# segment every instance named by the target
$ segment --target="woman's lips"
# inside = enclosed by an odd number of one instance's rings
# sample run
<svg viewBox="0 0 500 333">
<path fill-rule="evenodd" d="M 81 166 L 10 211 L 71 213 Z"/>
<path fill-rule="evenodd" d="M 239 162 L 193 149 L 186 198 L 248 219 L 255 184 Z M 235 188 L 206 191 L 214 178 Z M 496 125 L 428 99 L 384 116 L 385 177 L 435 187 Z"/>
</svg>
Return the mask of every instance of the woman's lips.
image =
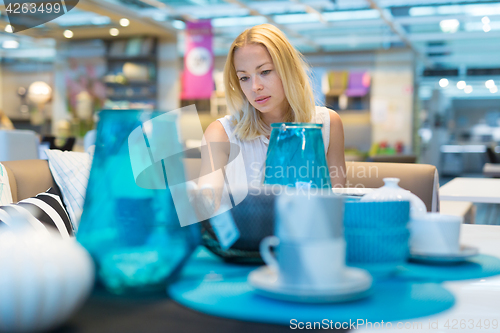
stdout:
<svg viewBox="0 0 500 333">
<path fill-rule="evenodd" d="M 256 100 L 254 101 L 259 104 L 263 104 L 267 102 L 270 98 L 270 96 L 266 97 L 262 99 Z"/>
</svg>

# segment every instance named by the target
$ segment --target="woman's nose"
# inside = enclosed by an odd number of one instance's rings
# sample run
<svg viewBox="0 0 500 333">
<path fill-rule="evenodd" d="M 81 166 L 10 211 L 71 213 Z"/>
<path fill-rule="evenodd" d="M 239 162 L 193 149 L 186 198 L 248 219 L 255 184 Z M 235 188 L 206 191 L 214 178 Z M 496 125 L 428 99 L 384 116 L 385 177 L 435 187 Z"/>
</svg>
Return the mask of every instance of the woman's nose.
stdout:
<svg viewBox="0 0 500 333">
<path fill-rule="evenodd" d="M 262 90 L 263 87 L 259 77 L 254 77 L 252 84 L 252 89 L 253 91 L 257 91 Z"/>
</svg>

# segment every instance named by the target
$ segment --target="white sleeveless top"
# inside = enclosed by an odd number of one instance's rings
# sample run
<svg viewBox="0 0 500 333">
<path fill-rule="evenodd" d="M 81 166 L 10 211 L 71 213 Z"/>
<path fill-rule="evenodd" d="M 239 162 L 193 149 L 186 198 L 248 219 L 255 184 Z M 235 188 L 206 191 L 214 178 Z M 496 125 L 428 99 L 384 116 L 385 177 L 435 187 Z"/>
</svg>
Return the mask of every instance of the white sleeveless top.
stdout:
<svg viewBox="0 0 500 333">
<path fill-rule="evenodd" d="M 259 186 L 262 182 L 263 172 L 269 143 L 269 139 L 262 135 L 252 140 L 241 140 L 234 135 L 234 130 L 235 126 L 232 122 L 233 116 L 229 115 L 217 120 L 222 124 L 229 139 L 230 143 L 238 145 L 243 159 L 244 167 L 239 163 L 230 163 L 226 168 L 226 173 L 230 185 L 242 185 L 245 183 L 255 186 Z M 330 132 L 330 118 L 329 109 L 325 107 L 316 106 L 316 113 L 313 117 L 311 123 L 318 123 L 323 125 L 322 129 L 322 133 L 325 150 L 326 155 L 329 146 Z M 238 153 L 236 149 L 230 149 L 229 161 L 233 161 L 237 157 L 233 155 Z"/>
</svg>

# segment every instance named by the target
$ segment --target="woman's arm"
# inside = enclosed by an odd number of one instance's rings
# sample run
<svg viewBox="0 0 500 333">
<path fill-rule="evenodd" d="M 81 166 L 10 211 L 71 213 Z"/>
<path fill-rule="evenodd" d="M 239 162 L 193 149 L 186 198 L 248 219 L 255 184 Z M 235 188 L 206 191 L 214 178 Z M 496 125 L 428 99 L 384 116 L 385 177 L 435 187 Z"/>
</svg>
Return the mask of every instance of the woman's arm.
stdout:
<svg viewBox="0 0 500 333">
<path fill-rule="evenodd" d="M 198 180 L 198 188 L 202 191 L 198 192 L 196 209 L 201 211 L 206 210 L 202 215 L 210 215 L 219 207 L 224 186 L 224 176 L 221 169 L 226 166 L 229 158 L 230 146 L 229 139 L 222 125 L 219 121 L 215 121 L 207 127 L 202 140 L 200 176 Z M 215 194 L 214 198 L 210 188 L 213 188 Z M 207 206 L 212 206 L 211 208 Z"/>
<path fill-rule="evenodd" d="M 332 187 L 344 187 L 346 180 L 346 170 L 344 148 L 344 134 L 342 122 L 340 116 L 335 111 L 329 110 L 330 118 L 330 138 L 329 147 L 327 153 L 327 162 L 328 162 Z"/>
<path fill-rule="evenodd" d="M 215 171 L 226 165 L 229 158 L 230 147 L 229 146 L 229 139 L 222 125 L 219 121 L 214 121 L 207 127 L 202 140 L 200 178 L 198 184 L 200 187 L 208 183 L 214 187 L 218 187 L 223 186 L 224 182 L 223 178 L 215 177 Z"/>
</svg>

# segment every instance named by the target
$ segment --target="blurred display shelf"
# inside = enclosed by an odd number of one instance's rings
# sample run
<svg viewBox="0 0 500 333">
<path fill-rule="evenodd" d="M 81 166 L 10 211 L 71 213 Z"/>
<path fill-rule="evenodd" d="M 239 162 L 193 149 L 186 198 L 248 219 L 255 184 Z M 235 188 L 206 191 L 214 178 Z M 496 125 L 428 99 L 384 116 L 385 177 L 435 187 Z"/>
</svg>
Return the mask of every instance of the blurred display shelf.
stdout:
<svg viewBox="0 0 500 333">
<path fill-rule="evenodd" d="M 117 87 L 124 86 L 147 86 L 154 85 L 157 83 L 153 81 L 127 81 L 126 83 L 110 82 L 106 82 L 106 85 L 109 86 Z"/>
<path fill-rule="evenodd" d="M 125 100 L 132 101 L 140 101 L 149 100 L 156 97 L 157 96 L 127 96 L 119 95 L 115 96 L 111 95 L 107 97 L 107 98 L 113 101 L 121 101 Z"/>
<path fill-rule="evenodd" d="M 39 134 L 46 134 L 50 133 L 51 125 L 52 122 L 51 119 L 45 119 L 44 123 L 42 124 L 35 124 L 37 125 L 32 124 L 31 120 L 30 119 L 22 118 L 11 118 L 11 120 L 13 124 L 15 129 L 20 130 L 31 130 L 36 132 Z"/>
<path fill-rule="evenodd" d="M 345 161 L 360 162 L 366 161 L 366 157 L 364 155 L 348 154 L 346 152 L 345 157 Z"/>
<path fill-rule="evenodd" d="M 335 110 L 339 115 L 341 119 L 344 124 L 370 124 L 371 120 L 370 115 L 370 110 L 366 109 L 368 110 L 345 110 L 339 111 Z"/>
<path fill-rule="evenodd" d="M 152 37 L 138 37 L 127 39 L 119 39 L 106 42 L 106 51 L 107 73 L 104 79 L 104 83 L 107 89 L 107 97 L 113 107 L 123 108 L 128 102 L 132 104 L 139 102 L 143 105 L 147 105 L 154 109 L 157 104 L 157 74 L 158 70 L 156 49 L 157 45 L 157 40 Z M 113 102 L 118 103 L 113 106 Z"/>
<path fill-rule="evenodd" d="M 145 62 L 149 61 L 154 62 L 156 61 L 156 56 L 152 55 L 148 56 L 149 55 L 143 56 L 128 56 L 124 55 L 122 56 L 108 56 L 108 59 L 115 61 L 123 61 L 125 62 L 130 61 Z"/>
<path fill-rule="evenodd" d="M 361 112 L 370 109 L 370 93 L 368 93 L 364 96 L 360 97 L 343 97 L 336 95 L 325 95 L 325 106 L 326 106 L 340 113 L 348 110 L 353 111 Z"/>
<path fill-rule="evenodd" d="M 375 162 L 397 163 L 416 163 L 417 157 L 416 155 L 410 154 L 397 154 L 393 155 L 373 155 L 368 158 L 368 161 Z"/>
</svg>

